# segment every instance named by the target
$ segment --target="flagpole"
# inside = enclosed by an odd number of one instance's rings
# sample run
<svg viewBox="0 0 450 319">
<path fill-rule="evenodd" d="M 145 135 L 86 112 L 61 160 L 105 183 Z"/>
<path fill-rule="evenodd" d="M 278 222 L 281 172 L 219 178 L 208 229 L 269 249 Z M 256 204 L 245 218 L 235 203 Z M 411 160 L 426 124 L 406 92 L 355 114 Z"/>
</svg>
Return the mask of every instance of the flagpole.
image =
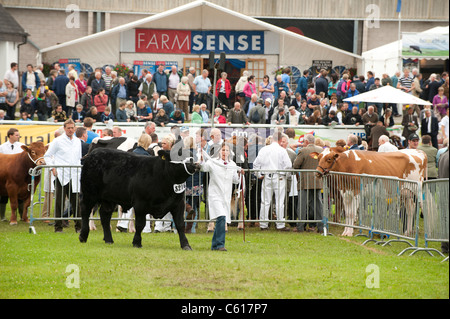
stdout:
<svg viewBox="0 0 450 319">
<path fill-rule="evenodd" d="M 402 69 L 402 62 L 403 64 L 402 57 L 402 52 L 401 25 L 401 0 L 398 0 L 397 6 L 398 18 L 398 69 L 401 73 Z"/>
</svg>

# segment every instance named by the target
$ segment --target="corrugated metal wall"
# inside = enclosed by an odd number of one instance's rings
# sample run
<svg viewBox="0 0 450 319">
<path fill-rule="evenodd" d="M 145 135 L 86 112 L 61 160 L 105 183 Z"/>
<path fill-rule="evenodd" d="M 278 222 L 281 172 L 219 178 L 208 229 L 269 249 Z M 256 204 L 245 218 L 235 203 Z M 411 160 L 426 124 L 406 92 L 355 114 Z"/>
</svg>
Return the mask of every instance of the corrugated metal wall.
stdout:
<svg viewBox="0 0 450 319">
<path fill-rule="evenodd" d="M 367 6 L 373 4 L 377 5 L 380 11 L 380 19 L 397 19 L 396 9 L 398 0 L 275 0 L 210 0 L 210 2 L 253 17 L 275 17 L 341 19 L 365 19 L 369 14 L 366 10 Z M 93 11 L 149 13 L 159 13 L 193 1 L 194 0 L 168 0 L 164 1 L 158 0 L 69 0 L 0 0 L 3 5 L 7 7 L 44 8 L 63 10 L 70 4 L 76 4 L 84 11 Z M 409 20 L 449 20 L 449 2 L 445 0 L 408 0 L 402 2 L 402 19 Z"/>
</svg>

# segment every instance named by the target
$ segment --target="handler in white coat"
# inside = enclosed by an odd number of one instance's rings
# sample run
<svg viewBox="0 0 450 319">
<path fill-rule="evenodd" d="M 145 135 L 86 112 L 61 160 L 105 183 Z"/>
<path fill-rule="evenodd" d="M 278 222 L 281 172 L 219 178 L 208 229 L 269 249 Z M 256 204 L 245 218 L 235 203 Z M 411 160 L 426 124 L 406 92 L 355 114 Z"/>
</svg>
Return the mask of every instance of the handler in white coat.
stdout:
<svg viewBox="0 0 450 319">
<path fill-rule="evenodd" d="M 47 151 L 44 156 L 45 161 L 57 165 L 71 165 L 69 166 L 81 165 L 82 150 L 81 149 L 81 141 L 75 135 L 75 124 L 72 119 L 68 119 L 64 124 L 64 134 L 56 138 L 51 142 Z M 77 218 L 80 216 L 80 202 L 78 196 L 80 192 L 80 182 L 81 168 L 53 168 L 52 170 L 55 177 L 55 218 L 61 218 L 63 211 L 65 198 L 68 197 L 70 201 L 72 210 Z M 62 232 L 63 227 L 63 223 L 61 219 L 55 220 L 55 232 Z M 81 230 L 81 221 L 75 220 L 75 229 L 77 233 Z"/>
<path fill-rule="evenodd" d="M 211 250 L 226 251 L 225 244 L 225 222 L 231 223 L 230 212 L 231 208 L 232 184 L 238 184 L 240 180 L 238 171 L 244 172 L 230 159 L 230 148 L 228 144 L 223 143 L 220 152 L 220 159 L 210 159 L 204 162 L 202 155 L 201 171 L 210 173 L 210 180 L 208 188 L 208 205 L 210 217 L 212 220 L 216 220 L 216 225 L 213 236 Z"/>
<path fill-rule="evenodd" d="M 275 131 L 272 137 L 272 144 L 264 147 L 260 151 L 253 164 L 253 168 L 261 170 L 264 175 L 259 178 L 263 178 L 262 187 L 262 193 L 260 213 L 260 226 L 261 230 L 268 230 L 268 222 L 270 206 L 273 195 L 275 196 L 277 220 L 276 227 L 278 231 L 289 231 L 289 229 L 285 227 L 284 207 L 284 203 L 286 194 L 286 173 L 281 172 L 279 173 L 275 171 L 280 170 L 292 169 L 292 163 L 286 151 L 280 144 L 282 141 L 282 133 L 278 131 Z M 264 170 L 271 171 L 265 173 Z"/>
</svg>

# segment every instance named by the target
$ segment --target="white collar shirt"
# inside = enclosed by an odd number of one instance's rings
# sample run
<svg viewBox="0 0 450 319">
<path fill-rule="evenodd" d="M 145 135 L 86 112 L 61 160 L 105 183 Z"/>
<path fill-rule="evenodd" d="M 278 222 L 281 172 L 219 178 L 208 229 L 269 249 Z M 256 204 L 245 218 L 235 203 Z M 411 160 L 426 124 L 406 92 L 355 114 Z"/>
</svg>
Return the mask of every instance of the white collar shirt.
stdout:
<svg viewBox="0 0 450 319">
<path fill-rule="evenodd" d="M 12 144 L 11 143 L 8 139 L 8 141 L 4 143 L 0 146 L 0 153 L 5 154 L 17 154 L 23 152 L 23 149 L 20 147 L 25 144 L 18 142 L 16 142 Z"/>
</svg>

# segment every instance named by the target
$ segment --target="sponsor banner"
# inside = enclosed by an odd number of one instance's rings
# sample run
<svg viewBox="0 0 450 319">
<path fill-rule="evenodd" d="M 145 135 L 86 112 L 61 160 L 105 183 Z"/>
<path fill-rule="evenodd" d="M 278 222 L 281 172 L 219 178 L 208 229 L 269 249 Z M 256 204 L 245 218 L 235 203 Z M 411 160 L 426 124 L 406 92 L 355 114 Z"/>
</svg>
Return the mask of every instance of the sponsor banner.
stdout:
<svg viewBox="0 0 450 319">
<path fill-rule="evenodd" d="M 449 53 L 449 37 L 447 33 L 447 35 L 435 33 L 402 33 L 402 56 L 406 58 L 407 57 L 447 57 L 448 59 Z"/>
<path fill-rule="evenodd" d="M 191 49 L 191 31 L 179 30 L 144 29 L 136 29 L 135 34 L 135 52 L 140 53 L 156 53 L 179 54 L 189 54 Z"/>
<path fill-rule="evenodd" d="M 140 79 L 142 75 L 141 73 L 142 69 L 147 69 L 152 75 L 156 72 L 159 65 L 161 64 L 165 66 L 165 70 L 171 70 L 171 67 L 175 65 L 178 70 L 178 62 L 174 61 L 134 61 L 133 64 L 133 68 L 135 75 L 137 75 Z"/>
<path fill-rule="evenodd" d="M 227 31 L 223 30 L 203 31 L 171 30 L 152 29 L 135 29 L 135 52 L 140 53 L 157 53 L 180 54 L 208 54 L 211 50 L 218 53 L 223 52 L 227 54 L 264 54 L 264 31 Z"/>
<path fill-rule="evenodd" d="M 192 31 L 191 37 L 192 41 L 192 45 L 191 54 L 207 54 L 211 51 L 215 51 L 217 53 L 224 52 L 227 54 L 264 54 L 264 31 Z"/>
<path fill-rule="evenodd" d="M 80 59 L 59 59 L 58 63 L 60 64 L 60 67 L 66 71 L 66 75 L 68 74 L 69 70 L 69 65 L 74 65 L 74 69 L 78 72 L 76 73 L 79 74 L 82 72 Z"/>
<path fill-rule="evenodd" d="M 11 125 L 5 124 L 0 126 L 0 145 L 8 140 L 7 133 L 10 128 L 15 128 L 19 130 L 20 136 L 19 142 L 23 143 L 27 145 L 31 144 L 32 142 L 36 142 L 40 141 L 46 144 L 50 143 L 54 138 L 54 133 L 58 128 L 60 126 L 50 125 Z"/>
</svg>

